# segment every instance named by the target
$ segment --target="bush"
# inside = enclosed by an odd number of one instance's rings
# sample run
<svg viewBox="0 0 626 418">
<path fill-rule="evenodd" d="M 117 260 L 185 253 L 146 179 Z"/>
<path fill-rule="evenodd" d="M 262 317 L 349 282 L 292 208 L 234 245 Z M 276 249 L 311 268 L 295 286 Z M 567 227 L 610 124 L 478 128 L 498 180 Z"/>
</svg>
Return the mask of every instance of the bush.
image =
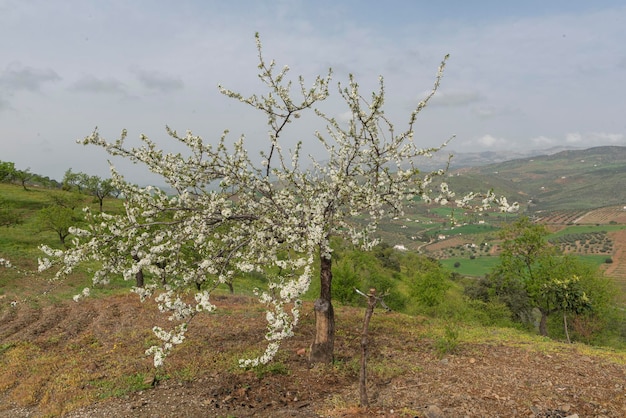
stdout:
<svg viewBox="0 0 626 418">
<path fill-rule="evenodd" d="M 606 258 L 605 261 L 606 264 L 610 264 L 613 263 L 613 259 L 609 257 L 610 258 Z"/>
<path fill-rule="evenodd" d="M 335 263 L 333 271 L 334 280 L 332 290 L 332 298 L 344 304 L 355 304 L 360 300 L 360 296 L 355 292 L 354 288 L 360 288 L 361 284 L 357 274 L 350 265 L 350 262 L 342 259 Z"/>
<path fill-rule="evenodd" d="M 450 282 L 448 278 L 448 274 L 440 268 L 434 268 L 430 270 L 416 272 L 411 279 L 411 285 L 410 293 L 422 306 L 429 307 L 433 307 L 438 305 L 444 300 L 446 292 L 450 287 Z"/>
<path fill-rule="evenodd" d="M 469 299 L 467 302 L 468 309 L 463 319 L 469 321 L 474 322 L 482 326 L 487 326 L 510 327 L 515 325 L 512 319 L 512 313 L 506 304 L 495 300 L 486 302 L 478 299 Z"/>
<path fill-rule="evenodd" d="M 369 278 L 365 287 L 364 285 L 364 289 L 375 288 L 379 295 L 384 295 L 384 302 L 389 308 L 395 311 L 403 311 L 406 305 L 406 298 L 402 293 L 397 290 L 397 285 L 392 279 L 388 277 L 375 275 Z M 363 296 L 359 298 L 363 301 Z"/>
<path fill-rule="evenodd" d="M 451 324 L 449 323 L 445 325 L 444 332 L 443 336 L 439 337 L 435 342 L 435 346 L 438 354 L 440 358 L 448 354 L 455 352 L 459 344 L 459 329 L 457 325 Z"/>
</svg>

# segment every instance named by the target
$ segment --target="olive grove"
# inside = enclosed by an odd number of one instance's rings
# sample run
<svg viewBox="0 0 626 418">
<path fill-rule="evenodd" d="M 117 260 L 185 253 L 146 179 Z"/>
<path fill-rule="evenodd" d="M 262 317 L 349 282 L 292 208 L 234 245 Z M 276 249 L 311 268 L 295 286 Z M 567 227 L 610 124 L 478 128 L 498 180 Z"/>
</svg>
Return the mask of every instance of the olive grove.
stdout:
<svg viewBox="0 0 626 418">
<path fill-rule="evenodd" d="M 63 277 L 85 262 L 97 261 L 98 268 L 93 274 L 93 285 L 107 283 L 113 273 L 133 281 L 137 274 L 147 272 L 145 286 L 132 289 L 143 299 L 153 296 L 163 312 L 168 312 L 174 324 L 171 329 L 153 328 L 163 345 L 151 347 L 146 353 L 154 355 L 154 364 L 159 367 L 172 347 L 184 340 L 188 322 L 198 313 L 215 309 L 209 296 L 218 285 L 231 282 L 244 272 L 263 273 L 268 285 L 255 293 L 267 309 L 267 349 L 259 357 L 240 361 L 243 367 L 271 361 L 283 339 L 290 336 L 299 319 L 302 295 L 307 291 L 315 273 L 319 273 L 320 293 L 314 304 L 317 331 L 308 356 L 312 362 L 331 362 L 333 357 L 335 321 L 331 299 L 332 273 L 331 237 L 340 236 L 366 250 L 376 244 L 373 233 L 382 217 L 399 215 L 407 201 L 420 197 L 423 201 L 468 206 L 476 199 L 478 208 L 499 205 L 503 211 L 517 208 L 490 192 L 483 195 L 472 194 L 456 200 L 443 180 L 434 187 L 433 179 L 446 173 L 444 169 L 423 173 L 417 167 L 420 157 L 426 157 L 444 147 L 421 149 L 413 137 L 417 117 L 439 88 L 447 56 L 440 65 L 430 93 L 412 109 L 403 128 L 398 130 L 384 114 L 385 92 L 382 76 L 377 90 L 368 97 L 361 95 L 357 81 L 350 75 L 346 85 L 338 84 L 338 92 L 351 116 L 345 123 L 318 108 L 329 97 L 332 71 L 307 86 L 302 77 L 290 80 L 289 67 L 277 68 L 275 61 L 266 61 L 257 35 L 259 77 L 268 93 L 249 97 L 219 85 L 219 92 L 261 112 L 266 117 L 268 133 L 261 156 L 250 156 L 244 135 L 232 141 L 227 130 L 212 144 L 189 131 L 182 135 L 167 126 L 168 135 L 186 147 L 187 153 L 167 153 L 145 135 L 139 148 L 125 146 L 126 130 L 117 141 L 109 142 L 96 130 L 81 143 L 103 147 L 109 154 L 139 163 L 160 176 L 175 193 L 168 194 L 159 188 L 133 186 L 111 165 L 112 183 L 125 199 L 125 214 L 119 215 L 86 212 L 87 227 L 72 229 L 72 243 L 65 251 L 42 247 L 47 257 L 40 259 L 40 271 L 57 265 L 57 277 Z M 302 142 L 288 142 L 285 133 L 289 125 L 291 130 L 305 112 L 324 123 L 326 130 L 314 132 L 314 139 L 324 150 L 323 158 L 304 157 Z M 185 297 L 191 288 L 195 298 Z"/>
</svg>

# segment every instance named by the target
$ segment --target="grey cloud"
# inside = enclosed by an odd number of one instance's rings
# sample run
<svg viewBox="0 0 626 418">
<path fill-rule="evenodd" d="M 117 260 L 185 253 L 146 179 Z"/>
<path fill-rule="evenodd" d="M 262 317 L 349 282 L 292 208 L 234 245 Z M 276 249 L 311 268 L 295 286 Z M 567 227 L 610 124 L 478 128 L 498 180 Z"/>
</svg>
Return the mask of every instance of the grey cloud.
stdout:
<svg viewBox="0 0 626 418">
<path fill-rule="evenodd" d="M 530 139 L 530 141 L 533 145 L 542 147 L 551 146 L 559 142 L 557 139 L 542 135 L 542 136 L 535 137 Z"/>
<path fill-rule="evenodd" d="M 441 106 L 450 107 L 463 106 L 477 102 L 482 100 L 482 96 L 478 92 L 464 91 L 459 91 L 445 92 L 439 91 L 431 98 L 430 104 L 434 106 Z"/>
<path fill-rule="evenodd" d="M 9 103 L 4 97 L 0 96 L 0 112 L 4 110 L 8 109 L 11 107 Z"/>
<path fill-rule="evenodd" d="M 184 85 L 183 81 L 179 78 L 174 77 L 153 71 L 137 70 L 135 72 L 139 80 L 146 88 L 163 92 L 167 92 L 182 89 Z"/>
<path fill-rule="evenodd" d="M 472 113 L 478 117 L 482 119 L 486 119 L 491 118 L 496 116 L 498 112 L 494 107 L 490 107 L 489 106 L 485 107 L 481 107 L 472 109 Z"/>
<path fill-rule="evenodd" d="M 24 66 L 18 63 L 8 65 L 0 74 L 0 86 L 4 87 L 6 91 L 12 92 L 21 91 L 26 91 L 37 92 L 41 90 L 42 85 L 49 82 L 61 81 L 61 77 L 54 71 L 50 69 L 38 69 Z"/>
<path fill-rule="evenodd" d="M 126 96 L 127 92 L 125 84 L 114 78 L 98 78 L 92 75 L 88 75 L 77 81 L 71 86 L 72 90 L 83 92 L 102 94 L 122 94 Z"/>
</svg>

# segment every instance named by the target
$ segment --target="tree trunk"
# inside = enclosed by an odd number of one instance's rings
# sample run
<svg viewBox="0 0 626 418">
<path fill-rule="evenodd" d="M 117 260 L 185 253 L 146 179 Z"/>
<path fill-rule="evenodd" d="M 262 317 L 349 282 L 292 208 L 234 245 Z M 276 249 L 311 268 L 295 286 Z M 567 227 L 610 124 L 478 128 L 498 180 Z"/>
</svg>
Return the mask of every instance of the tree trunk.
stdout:
<svg viewBox="0 0 626 418">
<path fill-rule="evenodd" d="M 139 288 L 143 288 L 144 286 L 144 276 L 143 271 L 141 268 L 135 275 L 136 283 L 136 287 Z M 136 254 L 132 254 L 132 257 L 134 261 L 138 262 L 139 258 Z"/>
<path fill-rule="evenodd" d="M 548 315 L 546 311 L 540 310 L 541 316 L 539 327 L 539 332 L 541 336 L 548 336 L 547 325 L 547 319 Z"/>
<path fill-rule="evenodd" d="M 316 324 L 316 332 L 315 339 L 311 346 L 309 360 L 313 363 L 333 363 L 335 326 L 334 311 L 331 302 L 331 292 L 332 274 L 331 270 L 332 264 L 331 257 L 322 255 L 320 265 L 320 278 L 321 282 L 320 297 L 315 301 L 314 305 Z"/>
<path fill-rule="evenodd" d="M 143 271 L 141 268 L 136 274 L 135 276 L 136 280 L 136 287 L 139 288 L 143 288 L 144 286 L 144 276 Z"/>
<path fill-rule="evenodd" d="M 568 343 L 571 343 L 570 336 L 569 336 L 567 320 L 566 312 L 564 309 L 563 313 L 564 327 L 565 333 L 567 340 Z"/>
<path fill-rule="evenodd" d="M 360 407 L 369 407 L 367 391 L 367 364 L 368 342 L 368 331 L 369 323 L 373 313 L 377 300 L 375 294 L 376 290 L 372 288 L 367 296 L 368 300 L 368 305 L 366 310 L 361 338 L 361 363 L 359 383 L 360 393 Z"/>
</svg>

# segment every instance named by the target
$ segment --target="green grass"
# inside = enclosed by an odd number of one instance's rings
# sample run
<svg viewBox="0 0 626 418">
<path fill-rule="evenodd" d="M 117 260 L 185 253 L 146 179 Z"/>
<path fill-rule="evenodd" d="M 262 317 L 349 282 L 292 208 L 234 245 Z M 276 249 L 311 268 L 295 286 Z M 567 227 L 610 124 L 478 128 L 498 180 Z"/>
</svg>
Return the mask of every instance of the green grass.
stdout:
<svg viewBox="0 0 626 418">
<path fill-rule="evenodd" d="M 626 229 L 626 225 L 573 225 L 567 227 L 548 236 L 548 240 L 568 235 L 575 234 L 579 234 L 601 232 L 608 232 L 621 230 Z"/>
<path fill-rule="evenodd" d="M 607 255 L 578 255 L 576 257 L 589 264 L 598 267 L 606 263 L 606 260 L 611 257 Z"/>
<path fill-rule="evenodd" d="M 455 257 L 440 260 L 441 264 L 449 270 L 466 276 L 479 277 L 489 273 L 499 262 L 499 258 L 488 256 L 484 257 L 479 256 L 474 259 Z M 606 255 L 578 255 L 576 257 L 588 263 L 597 267 L 604 264 L 606 259 L 610 257 Z M 460 263 L 459 267 L 453 267 L 456 262 Z"/>
<path fill-rule="evenodd" d="M 490 256 L 483 257 L 479 256 L 474 259 L 464 258 L 449 258 L 440 260 L 441 264 L 449 270 L 463 275 L 476 277 L 483 276 L 491 271 L 499 262 L 499 257 L 488 257 Z M 460 263 L 458 268 L 453 265 L 458 262 Z"/>
<path fill-rule="evenodd" d="M 487 224 L 469 224 L 455 227 L 451 230 L 456 234 L 467 234 L 465 235 L 481 234 L 496 231 L 501 229 L 495 226 Z"/>
</svg>

